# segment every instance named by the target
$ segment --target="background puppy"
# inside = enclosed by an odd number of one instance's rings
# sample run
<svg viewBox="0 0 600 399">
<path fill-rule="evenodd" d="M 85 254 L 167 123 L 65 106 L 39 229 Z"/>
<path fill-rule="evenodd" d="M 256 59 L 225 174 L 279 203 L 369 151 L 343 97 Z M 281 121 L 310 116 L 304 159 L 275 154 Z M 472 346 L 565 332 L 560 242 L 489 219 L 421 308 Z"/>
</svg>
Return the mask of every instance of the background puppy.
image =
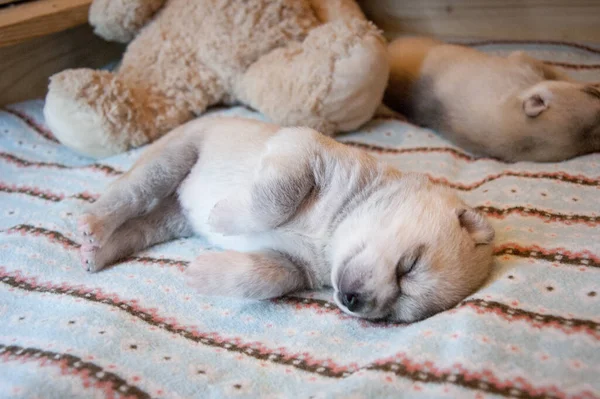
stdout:
<svg viewBox="0 0 600 399">
<path fill-rule="evenodd" d="M 558 161 L 600 150 L 600 91 L 593 86 L 571 81 L 559 71 L 521 52 L 516 52 L 506 57 L 493 56 L 462 46 L 445 44 L 429 38 L 402 38 L 394 41 L 388 46 L 391 62 L 391 73 L 384 101 L 387 106 L 405 115 L 416 123 L 437 130 L 454 143 L 475 154 L 494 157 L 509 161 Z"/>
<path fill-rule="evenodd" d="M 343 145 L 311 129 L 289 128 L 243 119 L 213 118 L 194 121 L 177 129 L 150 146 L 130 171 L 111 185 L 108 190 L 79 220 L 84 242 L 81 253 L 86 269 L 93 271 L 132 253 L 159 242 L 197 233 L 226 250 L 204 252 L 189 267 L 186 274 L 189 283 L 201 293 L 259 299 L 273 298 L 295 291 L 330 286 L 335 288 L 335 301 L 343 311 L 360 317 L 411 322 L 451 307 L 475 290 L 489 274 L 494 230 L 483 216 L 463 203 L 450 189 L 435 185 L 422 175 L 405 175 L 361 151 Z"/>
</svg>

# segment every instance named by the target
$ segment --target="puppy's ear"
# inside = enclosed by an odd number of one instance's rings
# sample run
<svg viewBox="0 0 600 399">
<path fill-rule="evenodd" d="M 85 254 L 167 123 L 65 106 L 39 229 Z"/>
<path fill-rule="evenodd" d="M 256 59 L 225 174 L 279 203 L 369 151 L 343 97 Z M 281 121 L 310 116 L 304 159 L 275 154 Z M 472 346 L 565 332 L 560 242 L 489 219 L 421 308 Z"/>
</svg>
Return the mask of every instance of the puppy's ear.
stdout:
<svg viewBox="0 0 600 399">
<path fill-rule="evenodd" d="M 543 112 L 549 107 L 551 101 L 552 93 L 546 88 L 539 87 L 541 88 L 536 88 L 525 93 L 522 97 L 522 107 L 525 114 L 529 117 L 533 118 L 539 116 Z"/>
<path fill-rule="evenodd" d="M 461 227 L 466 229 L 476 244 L 490 244 L 493 240 L 495 236 L 495 231 L 489 222 L 482 213 L 470 208 L 462 208 L 457 210 L 457 214 L 459 221 Z"/>
</svg>

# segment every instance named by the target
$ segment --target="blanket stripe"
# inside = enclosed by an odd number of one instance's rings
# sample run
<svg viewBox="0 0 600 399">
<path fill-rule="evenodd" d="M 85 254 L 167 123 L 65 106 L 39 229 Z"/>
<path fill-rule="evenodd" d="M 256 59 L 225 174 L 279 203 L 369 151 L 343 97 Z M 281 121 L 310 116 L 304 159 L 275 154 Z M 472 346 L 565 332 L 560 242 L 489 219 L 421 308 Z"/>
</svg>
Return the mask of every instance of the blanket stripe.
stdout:
<svg viewBox="0 0 600 399">
<path fill-rule="evenodd" d="M 548 249 L 535 245 L 528 247 L 523 247 L 514 243 L 505 243 L 495 248 L 494 255 L 498 257 L 511 255 L 510 256 L 543 260 L 550 262 L 583 267 L 600 268 L 600 257 L 595 255 L 588 251 L 576 252 L 561 248 Z M 24 224 L 15 226 L 1 232 L 8 234 L 12 234 L 17 233 L 22 235 L 43 236 L 54 242 L 61 244 L 66 249 L 78 249 L 81 245 L 75 242 L 58 231 L 48 229 Z M 187 262 L 170 259 L 156 259 L 149 257 L 140 257 L 135 256 L 126 258 L 131 261 L 166 264 L 182 267 L 187 266 Z"/>
<path fill-rule="evenodd" d="M 18 118 L 27 124 L 31 128 L 41 136 L 46 139 L 50 141 L 55 143 L 59 143 L 50 130 L 43 126 L 37 123 L 34 119 L 25 113 L 18 110 L 6 107 L 2 110 Z"/>
<path fill-rule="evenodd" d="M 97 365 L 88 361 L 84 361 L 80 358 L 66 353 L 60 353 L 45 351 L 35 348 L 26 348 L 15 345 L 10 345 L 0 344 L 0 356 L 4 362 L 15 361 L 23 362 L 32 361 L 39 362 L 41 367 L 46 367 L 49 363 L 58 367 L 64 372 L 79 375 L 86 382 L 83 384 L 89 384 L 90 377 L 95 381 L 94 385 L 108 391 L 109 395 L 115 390 L 125 395 L 141 399 L 152 397 L 137 387 L 128 383 L 117 375 L 103 369 Z"/>
<path fill-rule="evenodd" d="M 513 177 L 533 179 L 543 179 L 581 185 L 597 187 L 600 186 L 600 178 L 593 178 L 581 175 L 573 175 L 563 172 L 536 172 L 514 171 L 507 170 L 502 172 L 482 177 L 481 180 L 468 184 L 451 181 L 445 178 L 428 175 L 430 179 L 437 183 L 443 184 L 455 189 L 462 191 L 470 191 L 481 187 L 490 182 L 507 177 Z M 78 170 L 87 169 L 101 172 L 109 176 L 118 176 L 125 173 L 110 166 L 96 163 L 91 165 L 81 166 L 68 166 L 57 163 L 29 161 L 7 153 L 0 153 L 0 158 L 19 167 L 50 168 L 54 168 L 62 170 L 68 170 L 73 169 Z M 352 143 L 356 146 L 364 145 L 370 148 L 373 146 L 362 143 Z"/>
</svg>

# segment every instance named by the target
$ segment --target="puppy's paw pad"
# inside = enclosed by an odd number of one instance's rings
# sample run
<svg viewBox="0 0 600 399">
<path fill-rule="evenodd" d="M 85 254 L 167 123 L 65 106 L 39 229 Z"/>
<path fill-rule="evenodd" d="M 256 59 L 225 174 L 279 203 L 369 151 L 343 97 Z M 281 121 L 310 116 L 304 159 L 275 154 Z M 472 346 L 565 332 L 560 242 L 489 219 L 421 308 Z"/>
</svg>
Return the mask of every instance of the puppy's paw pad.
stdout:
<svg viewBox="0 0 600 399">
<path fill-rule="evenodd" d="M 78 220 L 78 231 L 81 237 L 83 245 L 98 245 L 101 241 L 103 237 L 103 231 L 102 220 L 96 216 L 91 214 L 83 214 Z"/>
<path fill-rule="evenodd" d="M 97 260 L 97 256 L 99 247 L 94 245 L 85 244 L 81 246 L 79 253 L 82 266 L 85 270 L 92 273 L 97 271 L 101 269 L 102 267 Z"/>
</svg>

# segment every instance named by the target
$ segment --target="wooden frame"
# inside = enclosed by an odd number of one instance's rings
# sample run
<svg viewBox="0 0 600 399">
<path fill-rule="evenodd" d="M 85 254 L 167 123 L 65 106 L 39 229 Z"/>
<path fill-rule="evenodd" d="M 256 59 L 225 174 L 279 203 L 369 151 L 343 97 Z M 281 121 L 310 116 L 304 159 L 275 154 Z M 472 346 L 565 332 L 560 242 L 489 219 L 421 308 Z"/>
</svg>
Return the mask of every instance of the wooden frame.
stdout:
<svg viewBox="0 0 600 399">
<path fill-rule="evenodd" d="M 361 6 L 367 16 L 385 32 L 389 39 L 402 34 L 416 34 L 442 37 L 491 39 L 575 41 L 600 43 L 600 1 L 595 0 L 420 0 L 358 0 Z"/>
<path fill-rule="evenodd" d="M 45 96 L 49 76 L 68 68 L 86 67 L 99 68 L 114 60 L 118 59 L 123 50 L 124 46 L 106 42 L 93 34 L 91 27 L 86 23 L 91 0 L 37 0 L 0 8 L 0 106 L 33 98 Z"/>
<path fill-rule="evenodd" d="M 34 38 L 62 31 L 86 23 L 89 9 L 92 0 L 37 0 L 9 6 L 0 9 L 0 47 L 16 44 Z"/>
</svg>

